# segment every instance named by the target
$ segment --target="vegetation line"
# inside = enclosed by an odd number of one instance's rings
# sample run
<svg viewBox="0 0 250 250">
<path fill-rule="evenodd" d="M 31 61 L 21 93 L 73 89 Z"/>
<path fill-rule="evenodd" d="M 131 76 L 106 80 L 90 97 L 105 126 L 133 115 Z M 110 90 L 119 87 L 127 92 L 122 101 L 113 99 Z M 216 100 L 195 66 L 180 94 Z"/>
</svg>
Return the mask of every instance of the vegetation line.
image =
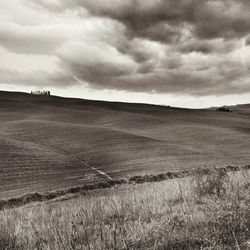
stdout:
<svg viewBox="0 0 250 250">
<path fill-rule="evenodd" d="M 67 194 L 73 194 L 80 193 L 85 194 L 89 191 L 99 189 L 107 189 L 116 186 L 124 184 L 136 184 L 150 182 L 157 182 L 177 178 L 181 178 L 189 176 L 193 176 L 197 174 L 204 175 L 208 175 L 213 173 L 216 171 L 219 173 L 223 173 L 235 171 L 246 170 L 250 170 L 250 165 L 246 165 L 244 166 L 227 166 L 222 168 L 198 169 L 194 169 L 182 171 L 170 171 L 165 173 L 140 176 L 139 175 L 135 176 L 125 179 L 110 179 L 104 182 L 99 182 L 95 184 L 91 184 L 69 188 L 67 189 L 54 191 L 46 193 L 35 193 L 27 194 L 17 197 L 5 200 L 4 199 L 0 200 L 0 210 L 18 207 L 34 202 L 39 202 L 52 200 L 56 198 L 61 197 Z"/>
</svg>

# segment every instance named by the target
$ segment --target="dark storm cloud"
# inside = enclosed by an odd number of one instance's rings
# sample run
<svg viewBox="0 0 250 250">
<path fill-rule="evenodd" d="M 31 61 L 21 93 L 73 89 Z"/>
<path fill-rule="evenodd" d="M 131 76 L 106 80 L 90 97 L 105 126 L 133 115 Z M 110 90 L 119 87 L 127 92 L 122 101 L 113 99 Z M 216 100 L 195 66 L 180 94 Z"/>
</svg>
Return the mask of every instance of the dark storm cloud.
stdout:
<svg viewBox="0 0 250 250">
<path fill-rule="evenodd" d="M 213 53 L 224 54 L 229 53 L 238 47 L 238 40 L 236 39 L 226 41 L 224 40 L 219 39 L 211 40 L 204 40 L 190 39 L 190 40 L 178 46 L 178 50 L 182 53 L 184 53 L 199 52 L 205 54 L 209 54 Z"/>
<path fill-rule="evenodd" d="M 57 1 L 52 4 L 47 1 L 38 1 L 41 5 L 51 10 L 64 11 L 68 8 L 79 8 L 80 6 L 86 9 L 93 15 L 111 18 L 119 21 L 125 24 L 128 28 L 129 34 L 136 37 L 141 36 L 151 38 L 155 40 L 166 41 L 172 41 L 171 37 L 177 38 L 181 28 L 183 28 L 183 24 L 190 24 L 194 34 L 201 38 L 209 38 L 209 39 L 221 37 L 227 38 L 238 37 L 249 33 L 250 28 L 249 1 L 241 0 L 153 0 L 126 0 L 111 0 L 107 1 L 99 0 L 86 0 L 82 1 L 78 0 L 72 1 L 66 0 Z"/>
<path fill-rule="evenodd" d="M 84 79 L 95 89 L 107 89 L 126 90 L 136 92 L 161 93 L 183 94 L 184 93 L 198 96 L 201 95 L 219 95 L 249 92 L 250 88 L 248 82 L 250 78 L 250 74 L 246 72 L 239 67 L 226 65 L 223 67 L 215 69 L 211 67 L 204 68 L 200 68 L 194 71 L 187 69 L 180 70 L 175 68 L 156 72 L 152 71 L 152 66 L 149 66 L 149 69 L 139 69 L 136 74 L 129 74 L 124 72 L 121 74 L 106 74 L 102 71 L 97 71 L 92 68 L 83 67 L 79 67 L 79 65 L 74 65 L 70 64 L 65 66 L 71 69 L 71 74 L 73 74 L 80 79 Z"/>
<path fill-rule="evenodd" d="M 94 89 L 109 89 L 159 93 L 172 93 L 198 95 L 207 95 L 237 93 L 242 93 L 250 90 L 249 82 L 250 50 L 249 42 L 250 32 L 250 3 L 244 0 L 111 0 L 106 1 L 102 0 L 39 0 L 35 1 L 23 0 L 27 8 L 38 13 L 46 13 L 46 17 L 41 18 L 41 23 L 34 25 L 31 20 L 29 25 L 10 19 L 8 26 L 0 25 L 0 45 L 7 50 L 25 55 L 34 54 L 46 54 L 54 56 L 57 62 L 55 73 L 38 73 L 39 80 L 35 80 L 33 72 L 29 80 L 28 73 L 16 74 L 22 82 L 42 84 L 42 78 L 49 84 L 56 86 L 64 86 L 83 83 Z M 1 82 L 10 82 L 14 79 L 8 76 L 8 72 L 3 72 Z"/>
<path fill-rule="evenodd" d="M 250 43 L 250 34 L 246 39 L 246 45 L 248 45 L 249 47 Z"/>
</svg>

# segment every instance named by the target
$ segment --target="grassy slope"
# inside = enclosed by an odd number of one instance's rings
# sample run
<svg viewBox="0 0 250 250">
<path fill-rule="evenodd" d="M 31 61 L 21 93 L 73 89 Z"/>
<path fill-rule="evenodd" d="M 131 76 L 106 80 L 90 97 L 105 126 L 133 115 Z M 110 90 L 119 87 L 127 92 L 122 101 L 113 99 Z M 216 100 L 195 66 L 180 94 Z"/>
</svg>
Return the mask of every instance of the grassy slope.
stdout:
<svg viewBox="0 0 250 250">
<path fill-rule="evenodd" d="M 147 173 L 153 173 L 198 167 L 222 166 L 231 164 L 240 165 L 249 164 L 250 160 L 249 150 L 250 142 L 249 130 L 250 126 L 250 105 L 234 107 L 235 112 L 231 113 L 216 112 L 212 110 L 193 110 L 138 104 L 112 103 L 53 97 L 37 96 L 21 93 L 0 92 L 0 178 L 1 184 L 0 197 L 8 197 L 36 191 L 46 191 L 61 188 L 80 185 L 106 178 L 90 167 L 94 167 L 104 171 L 113 178 L 121 178 L 131 175 Z"/>
<path fill-rule="evenodd" d="M 206 176 L 197 175 L 155 183 L 150 183 L 128 186 L 124 189 L 116 189 L 112 191 L 93 192 L 85 196 L 80 195 L 74 199 L 45 203 L 38 203 L 16 209 L 0 211 L 0 249 L 54 249 L 86 249 L 90 250 L 117 249 L 169 249 L 178 250 L 213 249 L 217 250 L 242 249 L 249 249 L 250 245 L 250 195 L 249 172 L 245 171 L 224 173 L 216 171 L 210 175 Z"/>
</svg>

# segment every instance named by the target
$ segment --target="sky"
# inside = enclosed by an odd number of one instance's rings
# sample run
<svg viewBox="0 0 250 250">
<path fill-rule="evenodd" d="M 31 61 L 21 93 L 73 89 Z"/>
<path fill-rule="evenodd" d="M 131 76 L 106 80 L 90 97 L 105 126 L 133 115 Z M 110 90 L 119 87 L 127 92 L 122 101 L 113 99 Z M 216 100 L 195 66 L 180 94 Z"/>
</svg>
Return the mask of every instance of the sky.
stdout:
<svg viewBox="0 0 250 250">
<path fill-rule="evenodd" d="M 83 0 L 0 0 L 0 90 L 29 92 L 38 89 L 50 90 L 54 95 L 116 101 L 151 103 L 183 107 L 198 108 L 244 103 L 250 103 L 250 0 L 244 0 Z"/>
</svg>

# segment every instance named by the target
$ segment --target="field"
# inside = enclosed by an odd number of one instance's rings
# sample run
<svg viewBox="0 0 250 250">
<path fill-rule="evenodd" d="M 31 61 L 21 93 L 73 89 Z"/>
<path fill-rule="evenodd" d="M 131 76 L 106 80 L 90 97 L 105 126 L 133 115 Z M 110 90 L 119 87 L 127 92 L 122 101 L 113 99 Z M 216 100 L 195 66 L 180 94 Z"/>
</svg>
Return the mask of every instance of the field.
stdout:
<svg viewBox="0 0 250 250">
<path fill-rule="evenodd" d="M 0 92 L 0 227 L 0 249 L 54 250 L 69 249 L 73 250 L 132 249 L 198 249 L 250 249 L 250 184 L 249 180 L 250 170 L 250 105 L 239 105 L 230 107 L 231 112 L 217 111 L 213 108 L 209 109 L 196 110 L 141 104 L 116 103 L 46 96 L 40 96 L 21 93 Z"/>
<path fill-rule="evenodd" d="M 70 249 L 97 250 L 110 249 L 114 250 L 141 249 L 199 250 L 203 249 L 212 250 L 246 250 L 250 248 L 250 192 L 249 171 L 226 172 L 214 170 L 210 175 L 203 176 L 198 174 L 193 176 L 165 181 L 157 183 L 148 183 L 124 186 L 110 190 L 94 191 L 84 195 L 79 193 L 75 196 L 67 197 L 52 202 L 34 203 L 24 207 L 0 211 L 0 249 L 31 250 L 35 249 L 52 250 Z"/>
<path fill-rule="evenodd" d="M 212 109 L 195 110 L 140 104 L 114 103 L 55 97 L 56 96 L 38 96 L 21 93 L 0 92 L 0 199 L 13 197 L 27 193 L 44 192 L 98 182 L 102 180 L 125 178 L 136 175 L 152 174 L 175 170 L 175 171 L 196 168 L 222 167 L 228 165 L 245 165 L 250 163 L 249 149 L 250 145 L 250 105 L 242 105 L 231 107 L 234 112 L 219 112 Z"/>
</svg>

